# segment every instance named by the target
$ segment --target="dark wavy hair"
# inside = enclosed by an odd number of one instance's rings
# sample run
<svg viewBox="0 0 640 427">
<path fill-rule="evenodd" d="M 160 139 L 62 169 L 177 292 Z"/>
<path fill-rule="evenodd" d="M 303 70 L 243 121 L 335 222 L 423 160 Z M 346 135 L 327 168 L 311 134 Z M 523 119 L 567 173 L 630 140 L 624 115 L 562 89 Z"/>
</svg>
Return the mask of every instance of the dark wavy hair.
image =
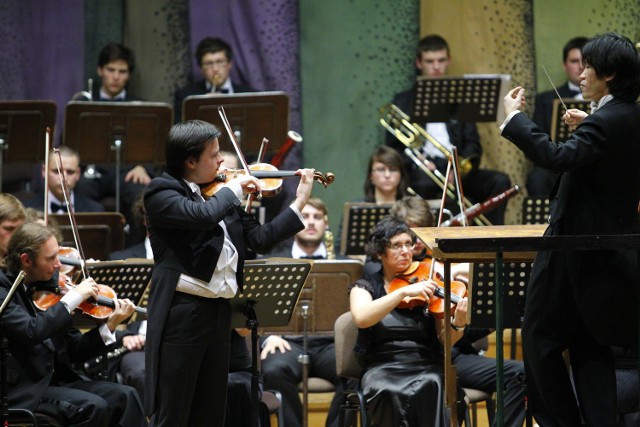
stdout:
<svg viewBox="0 0 640 427">
<path fill-rule="evenodd" d="M 376 224 L 371 231 L 366 248 L 366 253 L 374 261 L 379 260 L 380 255 L 384 254 L 386 248 L 389 244 L 391 239 L 397 235 L 404 233 L 406 233 L 410 235 L 414 244 L 416 240 L 416 236 L 406 223 L 395 217 L 388 216 L 385 217 Z"/>
<path fill-rule="evenodd" d="M 182 178 L 185 161 L 191 158 L 198 159 L 204 150 L 207 144 L 219 137 L 221 133 L 216 126 L 204 121 L 198 120 L 191 120 L 175 124 L 171 129 L 168 136 L 165 151 L 167 172 L 176 178 Z"/>
<path fill-rule="evenodd" d="M 585 44 L 582 50 L 583 63 L 590 65 L 594 70 L 598 78 L 613 76 L 607 83 L 610 94 L 619 99 L 632 102 L 636 101 L 640 95 L 640 55 L 634 44 L 627 37 L 614 33 L 605 33 L 594 37 Z"/>
</svg>

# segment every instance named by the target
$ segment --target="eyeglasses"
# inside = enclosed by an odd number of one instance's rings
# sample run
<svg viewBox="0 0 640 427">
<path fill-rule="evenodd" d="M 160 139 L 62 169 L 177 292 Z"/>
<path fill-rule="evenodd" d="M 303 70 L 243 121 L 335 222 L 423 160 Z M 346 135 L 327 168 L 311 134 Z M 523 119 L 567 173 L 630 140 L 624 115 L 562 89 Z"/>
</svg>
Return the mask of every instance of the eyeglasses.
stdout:
<svg viewBox="0 0 640 427">
<path fill-rule="evenodd" d="M 387 249 L 388 248 L 393 252 L 401 252 L 402 248 L 408 251 L 412 251 L 414 248 L 415 244 L 411 242 L 406 242 L 404 243 L 391 243 L 387 245 Z"/>
<path fill-rule="evenodd" d="M 400 173 L 400 168 L 391 166 L 393 167 L 377 167 L 372 169 L 372 172 L 377 174 L 394 173 Z"/>
<path fill-rule="evenodd" d="M 203 68 L 210 68 L 216 66 L 222 66 L 227 64 L 228 62 L 229 61 L 225 59 L 221 59 L 219 60 L 203 62 L 202 65 Z"/>
</svg>

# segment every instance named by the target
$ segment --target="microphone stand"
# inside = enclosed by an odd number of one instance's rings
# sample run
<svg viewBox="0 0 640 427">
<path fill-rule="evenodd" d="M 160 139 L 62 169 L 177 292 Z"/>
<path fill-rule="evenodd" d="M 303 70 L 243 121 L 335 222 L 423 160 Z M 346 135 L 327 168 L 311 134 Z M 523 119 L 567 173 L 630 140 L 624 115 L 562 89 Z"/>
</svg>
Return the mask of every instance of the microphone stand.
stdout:
<svg viewBox="0 0 640 427">
<path fill-rule="evenodd" d="M 308 343 L 308 326 L 307 328 L 308 310 L 309 306 L 307 301 L 302 306 L 303 328 L 303 353 L 298 356 L 298 362 L 302 364 L 303 368 L 303 427 L 308 427 L 308 388 L 309 366 Z"/>
<path fill-rule="evenodd" d="M 7 368 L 8 346 L 8 341 L 0 327 L 0 405 L 1 409 L 3 426 L 8 426 L 9 414 L 8 388 L 7 385 Z M 23 280 L 25 275 L 24 271 L 20 271 L 9 291 L 0 308 L 0 320 L 1 320 L 6 308 L 15 292 Z"/>
</svg>

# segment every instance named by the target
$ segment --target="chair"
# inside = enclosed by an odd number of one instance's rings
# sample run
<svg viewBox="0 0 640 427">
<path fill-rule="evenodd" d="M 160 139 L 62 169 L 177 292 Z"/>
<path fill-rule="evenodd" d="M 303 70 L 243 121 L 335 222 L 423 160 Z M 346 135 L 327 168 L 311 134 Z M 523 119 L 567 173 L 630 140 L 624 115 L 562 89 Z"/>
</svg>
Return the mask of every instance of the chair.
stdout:
<svg viewBox="0 0 640 427">
<path fill-rule="evenodd" d="M 343 378 L 360 379 L 361 373 L 361 369 L 354 352 L 355 345 L 358 333 L 358 329 L 354 322 L 350 312 L 345 312 L 336 319 L 334 326 L 334 331 L 336 363 L 336 372 L 339 377 Z M 342 427 L 355 425 L 353 416 L 356 412 L 360 414 L 360 426 L 368 426 L 366 406 L 366 400 L 360 390 L 351 390 L 344 388 L 342 399 L 338 425 Z"/>
<path fill-rule="evenodd" d="M 65 427 L 65 425 L 58 420 L 47 415 L 36 413 L 26 409 L 9 409 L 9 420 L 8 426 L 21 426 L 44 427 Z"/>
<path fill-rule="evenodd" d="M 357 339 L 358 330 L 349 311 L 339 316 L 335 323 L 334 330 L 335 338 L 336 370 L 338 377 L 345 378 L 360 379 L 361 368 L 353 350 Z M 339 422 L 340 427 L 356 425 L 352 416 L 356 410 L 360 415 L 360 426 L 367 426 L 366 400 L 360 390 L 350 390 L 344 389 Z M 465 417 L 465 426 L 469 427 L 477 425 L 476 403 L 485 401 L 490 425 L 493 421 L 494 408 L 493 399 L 493 394 L 478 390 L 464 388 L 465 400 L 468 406 Z"/>
</svg>

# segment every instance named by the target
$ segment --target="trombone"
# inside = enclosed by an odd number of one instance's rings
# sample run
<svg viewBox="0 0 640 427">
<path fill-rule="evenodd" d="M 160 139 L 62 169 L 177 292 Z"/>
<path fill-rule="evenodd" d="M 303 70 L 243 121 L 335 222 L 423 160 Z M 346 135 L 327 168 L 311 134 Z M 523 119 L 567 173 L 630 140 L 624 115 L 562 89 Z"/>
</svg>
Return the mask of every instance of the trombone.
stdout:
<svg viewBox="0 0 640 427">
<path fill-rule="evenodd" d="M 398 139 L 398 140 L 406 146 L 404 153 L 433 181 L 453 200 L 457 200 L 454 187 L 450 184 L 446 183 L 446 179 L 438 169 L 431 170 L 429 167 L 430 162 L 424 158 L 420 151 L 424 138 L 431 143 L 447 157 L 445 158 L 452 159 L 452 153 L 443 146 L 421 126 L 410 122 L 410 117 L 394 104 L 385 104 L 380 109 L 380 124 Z M 460 174 L 464 176 L 470 172 L 473 167 L 472 157 L 460 159 Z M 479 225 L 493 225 L 484 215 L 480 215 L 473 220 Z M 473 205 L 469 200 L 463 197 L 463 203 L 466 209 L 470 209 Z"/>
</svg>

